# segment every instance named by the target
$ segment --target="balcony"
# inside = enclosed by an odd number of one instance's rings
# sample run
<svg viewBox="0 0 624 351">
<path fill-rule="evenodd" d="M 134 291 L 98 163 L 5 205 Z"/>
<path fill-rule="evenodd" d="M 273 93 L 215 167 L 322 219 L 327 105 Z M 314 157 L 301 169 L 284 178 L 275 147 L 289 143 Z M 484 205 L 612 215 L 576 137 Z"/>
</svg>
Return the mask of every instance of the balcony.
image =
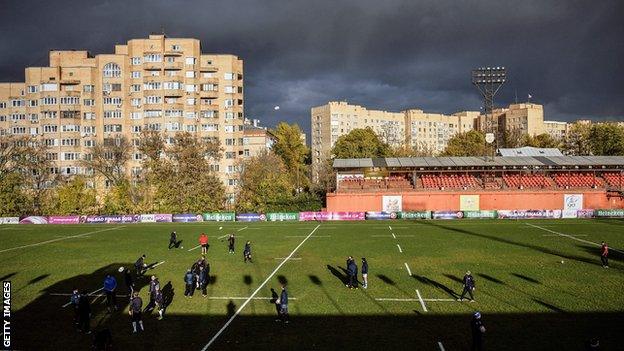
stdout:
<svg viewBox="0 0 624 351">
<path fill-rule="evenodd" d="M 218 97 L 218 91 L 214 91 L 212 90 L 210 91 L 200 91 L 200 98 L 215 99 Z"/>
<path fill-rule="evenodd" d="M 181 51 L 168 50 L 164 52 L 164 56 L 182 56 L 183 54 L 183 52 Z"/>
<path fill-rule="evenodd" d="M 200 76 L 199 79 L 200 84 L 212 84 L 217 85 L 219 81 L 219 79 L 215 77 L 206 77 Z"/>
<path fill-rule="evenodd" d="M 163 66 L 163 63 L 161 62 L 146 62 L 143 64 L 143 68 L 146 70 L 161 70 Z"/>
<path fill-rule="evenodd" d="M 164 89 L 164 96 L 167 97 L 180 97 L 184 95 L 184 90 L 182 89 Z"/>
<path fill-rule="evenodd" d="M 216 66 L 212 65 L 205 64 L 201 64 L 200 67 L 200 71 L 203 72 L 217 72 L 218 70 Z"/>
<path fill-rule="evenodd" d="M 166 70 L 182 70 L 183 68 L 183 63 L 181 62 L 166 62 L 164 68 Z"/>
<path fill-rule="evenodd" d="M 79 85 L 81 80 L 73 78 L 68 78 L 66 79 L 61 79 L 60 82 L 61 85 Z"/>
</svg>

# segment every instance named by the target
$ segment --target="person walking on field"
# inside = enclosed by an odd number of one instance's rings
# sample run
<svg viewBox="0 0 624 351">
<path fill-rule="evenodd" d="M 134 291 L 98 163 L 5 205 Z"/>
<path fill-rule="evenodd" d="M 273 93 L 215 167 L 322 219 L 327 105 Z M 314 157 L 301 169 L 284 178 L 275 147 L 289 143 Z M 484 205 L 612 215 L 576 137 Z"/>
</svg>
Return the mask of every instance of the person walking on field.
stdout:
<svg viewBox="0 0 624 351">
<path fill-rule="evenodd" d="M 208 247 L 208 237 L 205 233 L 201 233 L 200 237 L 199 238 L 199 243 L 201 247 L 201 251 L 202 255 L 206 255 Z"/>
<path fill-rule="evenodd" d="M 357 271 L 357 266 L 354 259 L 350 259 L 347 268 L 347 272 L 349 280 L 349 284 L 347 286 L 352 289 L 356 289 L 358 288 L 357 277 L 358 272 Z"/>
<path fill-rule="evenodd" d="M 151 279 L 149 285 L 149 301 L 144 311 L 145 313 L 150 312 L 153 310 L 156 305 L 156 292 L 160 290 L 160 284 L 158 278 L 152 274 Z"/>
<path fill-rule="evenodd" d="M 176 231 L 172 231 L 170 235 L 170 240 L 169 244 L 168 249 L 171 249 L 172 247 L 176 247 L 177 243 L 177 235 Z"/>
<path fill-rule="evenodd" d="M 143 275 L 144 273 L 147 269 L 147 265 L 145 262 L 146 255 L 144 254 L 140 257 L 139 257 L 135 263 L 135 266 L 137 277 Z"/>
<path fill-rule="evenodd" d="M 188 269 L 184 277 L 185 287 L 184 297 L 192 298 L 192 296 L 194 292 L 195 287 L 194 282 L 194 275 L 190 268 Z"/>
<path fill-rule="evenodd" d="M 230 234 L 228 238 L 229 253 L 232 254 L 234 253 L 235 238 L 234 234 Z"/>
<path fill-rule="evenodd" d="M 475 302 L 473 294 L 473 292 L 475 289 L 475 282 L 473 276 L 472 276 L 470 271 L 467 271 L 464 277 L 463 278 L 463 290 L 461 295 L 458 301 L 463 301 L 465 295 L 468 293 L 470 297 L 471 302 Z"/>
<path fill-rule="evenodd" d="M 80 321 L 79 304 L 81 295 L 80 294 L 78 290 L 74 288 L 72 292 L 72 294 L 70 298 L 70 302 L 73 308 L 74 316 L 74 323 L 77 327 L 78 326 Z"/>
<path fill-rule="evenodd" d="M 601 257 L 602 267 L 605 268 L 609 268 L 608 260 L 609 250 L 607 243 L 603 241 L 601 244 Z"/>
<path fill-rule="evenodd" d="M 91 334 L 90 326 L 91 312 L 91 308 L 90 304 L 89 297 L 84 291 L 80 296 L 78 305 L 79 319 L 79 330 L 87 334 Z"/>
<path fill-rule="evenodd" d="M 103 289 L 105 293 L 107 302 L 107 308 L 109 312 L 117 310 L 116 295 L 117 282 L 113 275 L 108 274 L 105 278 L 104 283 Z"/>
<path fill-rule="evenodd" d="M 198 286 L 202 293 L 202 296 L 205 297 L 207 296 L 207 292 L 206 289 L 208 281 L 208 277 L 207 270 L 203 267 L 205 266 L 199 266 L 199 271 L 197 275 Z"/>
<path fill-rule="evenodd" d="M 245 245 L 243 253 L 244 255 L 244 262 L 246 263 L 247 261 L 252 262 L 251 246 L 250 241 L 247 241 Z"/>
<path fill-rule="evenodd" d="M 140 331 L 144 331 L 143 323 L 142 318 L 142 300 L 139 296 L 139 292 L 134 292 L 131 301 L 129 309 L 129 314 L 131 317 L 132 325 L 133 329 L 133 333 L 137 333 L 137 325 L 140 329 Z"/>
<path fill-rule="evenodd" d="M 362 285 L 364 289 L 367 289 L 368 284 L 367 286 L 368 267 L 368 263 L 365 257 L 362 257 L 362 264 L 361 271 L 362 273 L 363 285 Z"/>
<path fill-rule="evenodd" d="M 471 323 L 472 341 L 471 351 L 483 351 L 483 340 L 486 330 L 481 319 L 481 315 L 479 312 L 475 312 L 472 319 Z"/>
<path fill-rule="evenodd" d="M 126 287 L 128 290 L 128 295 L 131 297 L 134 291 L 134 285 L 132 276 L 129 268 L 125 268 L 127 269 L 124 269 L 124 280 Z"/>
<path fill-rule="evenodd" d="M 157 289 L 155 295 L 155 302 L 157 310 L 159 315 L 158 320 L 162 320 L 165 307 L 164 298 L 160 289 Z"/>
<path fill-rule="evenodd" d="M 289 323 L 288 302 L 288 293 L 286 289 L 285 285 L 282 285 L 282 290 L 279 298 L 276 302 L 279 306 L 279 316 L 277 320 L 278 321 L 282 321 L 285 323 Z"/>
</svg>

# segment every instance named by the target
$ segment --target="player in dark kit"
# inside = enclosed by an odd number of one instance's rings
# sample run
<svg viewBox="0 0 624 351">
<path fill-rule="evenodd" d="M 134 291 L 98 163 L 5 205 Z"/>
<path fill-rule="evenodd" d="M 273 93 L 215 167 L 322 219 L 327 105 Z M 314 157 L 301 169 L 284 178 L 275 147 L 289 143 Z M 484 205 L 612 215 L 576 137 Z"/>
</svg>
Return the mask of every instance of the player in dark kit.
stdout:
<svg viewBox="0 0 624 351">
<path fill-rule="evenodd" d="M 137 276 L 139 276 L 143 275 L 146 269 L 147 265 L 146 266 L 145 261 L 146 255 L 144 254 L 140 257 L 139 257 L 135 263 L 135 267 Z"/>
<path fill-rule="evenodd" d="M 144 311 L 145 313 L 150 312 L 153 310 L 156 305 L 156 292 L 160 289 L 160 285 L 159 281 L 156 277 L 152 275 L 151 278 L 149 285 L 149 302 Z"/>
<path fill-rule="evenodd" d="M 107 302 L 107 308 L 109 312 L 117 310 L 116 295 L 117 282 L 113 275 L 108 274 L 105 278 L 103 285 L 103 289 L 105 293 Z"/>
<path fill-rule="evenodd" d="M 73 289 L 72 294 L 70 298 L 70 302 L 73 308 L 74 314 L 74 323 L 77 327 L 79 324 L 80 319 L 79 308 L 80 294 L 78 290 L 79 289 Z"/>
<path fill-rule="evenodd" d="M 349 280 L 348 288 L 354 289 L 353 288 L 357 289 L 358 287 L 357 277 L 358 271 L 357 266 L 354 259 L 350 257 L 349 263 L 347 267 L 347 272 Z"/>
<path fill-rule="evenodd" d="M 483 351 L 483 338 L 486 330 L 481 319 L 481 315 L 478 311 L 473 314 L 473 318 L 471 322 L 472 342 L 471 351 Z"/>
<path fill-rule="evenodd" d="M 207 287 L 208 278 L 207 269 L 203 267 L 205 266 L 201 266 L 199 267 L 199 271 L 197 274 L 197 278 L 198 286 L 201 290 L 202 292 L 202 296 L 205 297 L 207 296 L 206 285 Z"/>
<path fill-rule="evenodd" d="M 362 262 L 361 271 L 362 275 L 363 283 L 362 285 L 364 289 L 367 289 L 368 285 L 367 283 L 368 283 L 367 277 L 368 275 L 368 263 L 366 259 L 367 258 L 362 257 Z"/>
<path fill-rule="evenodd" d="M 184 297 L 192 298 L 192 296 L 194 292 L 195 286 L 194 282 L 195 276 L 192 272 L 191 269 L 188 269 L 184 277 L 185 287 Z"/>
<path fill-rule="evenodd" d="M 466 293 L 468 293 L 470 297 L 471 302 L 475 302 L 473 294 L 473 292 L 475 289 L 475 282 L 473 276 L 472 276 L 470 271 L 467 271 L 464 277 L 463 278 L 463 290 L 461 295 L 458 301 L 462 301 L 463 300 Z"/>
<path fill-rule="evenodd" d="M 278 298 L 277 303 L 279 306 L 279 317 L 277 321 L 282 321 L 286 323 L 289 323 L 288 302 L 288 294 L 284 284 L 283 286 L 282 284 L 282 290 L 279 299 Z"/>
<path fill-rule="evenodd" d="M 124 272 L 124 280 L 126 287 L 128 290 L 128 295 L 131 297 L 134 291 L 134 287 L 133 280 L 130 270 L 131 269 L 125 269 Z"/>
<path fill-rule="evenodd" d="M 91 334 L 90 327 L 91 309 L 90 304 L 89 297 L 84 291 L 80 297 L 78 305 L 79 319 L 79 330 L 87 334 Z"/>
<path fill-rule="evenodd" d="M 142 318 L 142 300 L 139 296 L 138 292 L 135 292 L 131 300 L 129 310 L 129 314 L 131 318 L 133 330 L 133 334 L 137 332 L 137 324 L 141 330 L 139 331 L 144 331 L 143 323 Z"/>
<path fill-rule="evenodd" d="M 164 298 L 160 289 L 158 289 L 155 293 L 155 301 L 157 310 L 159 315 L 158 320 L 162 320 L 165 307 Z"/>
<path fill-rule="evenodd" d="M 603 241 L 601 244 L 601 260 L 603 268 L 609 268 L 608 261 L 609 249 L 607 244 Z"/>
<path fill-rule="evenodd" d="M 229 253 L 232 254 L 234 253 L 235 238 L 234 234 L 230 234 L 228 238 L 228 245 Z"/>
<path fill-rule="evenodd" d="M 244 255 L 244 262 L 246 263 L 247 261 L 252 262 L 251 250 L 251 246 L 250 241 L 247 241 L 245 245 L 243 253 Z"/>
<path fill-rule="evenodd" d="M 176 231 L 172 231 L 170 235 L 170 240 L 169 244 L 168 249 L 170 249 L 177 246 L 177 235 Z"/>
</svg>

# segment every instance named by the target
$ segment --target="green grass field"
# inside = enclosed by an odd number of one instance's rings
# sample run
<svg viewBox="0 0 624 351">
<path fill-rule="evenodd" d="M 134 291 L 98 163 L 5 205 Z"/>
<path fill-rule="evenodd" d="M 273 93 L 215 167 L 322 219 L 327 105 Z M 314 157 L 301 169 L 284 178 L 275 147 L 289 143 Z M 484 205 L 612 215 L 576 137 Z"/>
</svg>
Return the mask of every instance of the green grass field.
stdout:
<svg viewBox="0 0 624 351">
<path fill-rule="evenodd" d="M 124 309 L 112 314 L 106 313 L 103 297 L 94 297 L 92 329 L 110 327 L 117 350 L 201 350 L 258 287 L 270 278 L 212 345 L 210 349 L 292 350 L 297 349 L 440 350 L 439 341 L 446 350 L 469 350 L 470 341 L 470 314 L 481 311 L 486 328 L 487 350 L 583 350 L 583 342 L 592 337 L 599 337 L 604 350 L 622 350 L 624 335 L 624 256 L 618 250 L 624 249 L 624 222 L 617 220 L 534 220 L 526 221 L 468 220 L 460 221 L 401 221 L 323 222 L 306 241 L 318 223 L 218 223 L 99 225 L 0 225 L 0 278 L 12 281 L 13 336 L 14 350 L 87 350 L 92 338 L 74 330 L 70 307 L 62 308 L 70 297 L 56 295 L 70 293 L 74 286 L 91 292 L 100 288 L 106 272 L 117 275 L 120 295 L 126 293 L 118 266 L 130 266 L 144 252 L 148 263 L 163 263 L 146 273 L 158 276 L 162 287 L 170 283 L 174 297 L 161 322 L 156 313 L 144 317 L 146 332 L 132 336 L 126 298 L 117 298 Z M 192 299 L 183 298 L 185 270 L 200 256 L 200 249 L 188 250 L 196 246 L 198 234 L 203 231 L 211 237 L 207 258 L 211 266 L 211 281 L 206 299 L 198 291 Z M 348 290 L 343 283 L 346 256 L 350 255 L 358 259 L 365 255 L 370 264 L 369 289 Z M 291 299 L 290 308 L 291 324 L 275 323 L 275 306 L 269 302 L 271 288 L 279 289 L 280 281 L 286 281 Z M 452 301 L 461 290 L 460 280 L 466 270 L 472 270 L 477 286 L 475 303 Z M 610 269 L 601 268 L 597 244 L 604 239 L 612 247 Z M 231 232 L 238 236 L 236 254 L 227 253 L 227 243 L 216 238 Z M 252 240 L 254 263 L 242 263 L 243 241 Z M 184 248 L 167 250 L 169 232 L 176 229 Z M 148 303 L 147 279 L 139 280 L 144 304 Z M 277 266 L 300 245 L 299 249 L 276 271 Z M 418 300 L 417 289 L 425 306 Z"/>
</svg>

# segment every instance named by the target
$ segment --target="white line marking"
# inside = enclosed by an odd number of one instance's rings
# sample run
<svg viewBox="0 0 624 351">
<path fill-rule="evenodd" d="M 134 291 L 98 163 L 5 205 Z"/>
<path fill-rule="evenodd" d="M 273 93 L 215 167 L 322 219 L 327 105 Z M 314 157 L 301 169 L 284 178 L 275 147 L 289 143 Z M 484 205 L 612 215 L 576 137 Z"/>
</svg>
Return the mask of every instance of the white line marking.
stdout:
<svg viewBox="0 0 624 351">
<path fill-rule="evenodd" d="M 548 237 L 556 237 L 561 235 L 558 234 L 544 234 L 541 236 Z M 569 235 L 572 237 L 587 237 L 587 235 L 579 234 L 581 235 Z"/>
<path fill-rule="evenodd" d="M 241 228 L 237 230 L 239 232 L 244 230 L 248 228 L 247 226 L 242 228 Z"/>
<path fill-rule="evenodd" d="M 392 233 L 392 236 L 395 240 L 396 238 L 396 237 L 394 233 Z"/>
<path fill-rule="evenodd" d="M 331 235 L 315 235 L 314 238 L 324 238 L 331 237 Z M 286 236 L 284 237 L 291 238 L 304 238 L 307 236 L 303 235 L 298 235 L 300 236 Z"/>
<path fill-rule="evenodd" d="M 375 298 L 375 300 L 380 301 L 395 301 L 408 302 L 419 301 L 418 299 L 410 298 Z"/>
<path fill-rule="evenodd" d="M 150 267 L 149 269 L 153 269 L 158 266 L 164 263 L 165 263 L 165 261 L 161 261 L 163 262 L 160 262 Z"/>
<path fill-rule="evenodd" d="M 289 259 L 284 257 L 280 257 L 278 258 L 273 258 L 276 260 L 287 260 L 285 259 L 292 260 L 302 260 L 302 258 L 291 258 Z"/>
<path fill-rule="evenodd" d="M 424 311 L 424 312 L 428 312 L 428 311 L 425 304 L 424 300 L 423 300 L 421 295 L 418 289 L 416 289 L 416 292 L 418 296 L 418 298 L 422 307 Z"/>
<path fill-rule="evenodd" d="M 187 250 L 188 251 L 190 252 L 191 251 L 196 249 L 200 247 L 202 245 L 198 245 L 192 248 Z"/>
<path fill-rule="evenodd" d="M 412 302 L 419 301 L 422 299 L 412 298 L 375 298 L 375 300 L 380 301 L 387 301 L 406 302 Z M 422 301 L 429 302 L 459 302 L 455 299 L 448 299 L 428 298 L 423 298 Z"/>
<path fill-rule="evenodd" d="M 392 227 L 390 226 L 388 226 L 390 231 L 392 231 Z"/>
<path fill-rule="evenodd" d="M 412 276 L 411 270 L 410 269 L 407 263 L 404 263 L 410 277 L 411 276 Z"/>
<path fill-rule="evenodd" d="M 219 300 L 244 300 L 251 299 L 248 297 L 217 297 L 209 296 L 208 299 Z M 272 299 L 272 297 L 253 297 L 252 300 L 268 300 Z M 297 298 L 288 296 L 288 300 L 297 300 Z"/>
<path fill-rule="evenodd" d="M 401 254 L 403 252 L 399 244 L 397 244 L 398 249 Z"/>
<path fill-rule="evenodd" d="M 559 236 L 567 237 L 567 238 L 581 242 L 600 247 L 602 245 L 599 243 L 577 238 L 571 235 L 558 232 L 529 223 L 525 223 L 529 226 L 537 228 L 551 233 L 556 234 Z M 609 250 L 624 254 L 624 251 L 616 250 L 618 249 L 609 248 Z"/>
<path fill-rule="evenodd" d="M 2 250 L 0 250 L 0 253 L 11 251 L 19 249 L 37 246 L 43 245 L 45 244 L 54 242 L 73 238 L 77 238 L 92 234 L 108 231 L 114 230 L 126 227 L 127 226 L 119 226 L 119 227 L 103 229 L 101 230 L 93 231 L 81 234 L 76 235 L 68 236 L 61 238 L 53 239 L 33 244 L 31 244 L 15 247 Z"/>
<path fill-rule="evenodd" d="M 445 351 L 445 349 L 442 343 L 443 342 L 438 341 L 438 344 L 440 351 Z"/>
<path fill-rule="evenodd" d="M 297 251 L 314 233 L 320 226 L 319 223 L 308 235 L 305 239 L 301 241 L 298 246 L 294 248 L 292 252 L 288 255 L 286 259 L 279 263 L 277 267 L 274 270 L 260 285 L 243 303 L 235 313 L 228 320 L 223 326 L 209 341 L 201 350 L 206 351 L 227 328 L 232 322 L 241 312 L 245 307 L 274 275 Z"/>
<path fill-rule="evenodd" d="M 86 295 L 89 296 L 90 296 L 104 289 L 102 288 L 104 287 L 102 287 Z M 64 308 L 70 305 L 71 303 L 71 301 L 67 303 L 62 306 Z"/>
<path fill-rule="evenodd" d="M 226 237 L 227 236 L 231 234 L 226 234 L 224 235 L 223 235 L 217 238 L 217 239 L 221 239 Z"/>
</svg>

